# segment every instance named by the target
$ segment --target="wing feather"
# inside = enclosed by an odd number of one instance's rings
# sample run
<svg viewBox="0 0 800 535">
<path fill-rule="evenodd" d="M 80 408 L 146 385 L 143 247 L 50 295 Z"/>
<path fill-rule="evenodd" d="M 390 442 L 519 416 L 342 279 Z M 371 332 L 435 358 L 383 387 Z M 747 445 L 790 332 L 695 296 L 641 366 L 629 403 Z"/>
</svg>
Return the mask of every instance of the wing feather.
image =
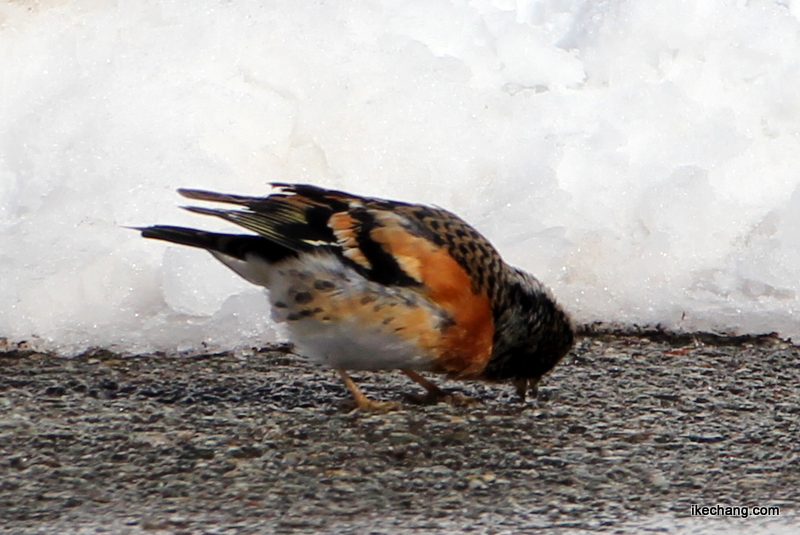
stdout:
<svg viewBox="0 0 800 535">
<path fill-rule="evenodd" d="M 274 183 L 275 192 L 265 197 L 250 197 L 190 189 L 179 189 L 180 194 L 190 199 L 238 205 L 241 209 L 213 209 L 190 206 L 188 210 L 225 219 L 295 252 L 307 252 L 319 247 L 334 251 L 370 279 L 389 286 L 413 286 L 423 283 L 420 251 L 400 245 L 413 238 L 418 247 L 443 247 L 462 267 L 470 279 L 473 290 L 478 293 L 486 291 L 492 296 L 502 267 L 500 257 L 488 241 L 460 218 L 444 210 L 420 205 L 363 197 L 310 185 Z"/>
</svg>

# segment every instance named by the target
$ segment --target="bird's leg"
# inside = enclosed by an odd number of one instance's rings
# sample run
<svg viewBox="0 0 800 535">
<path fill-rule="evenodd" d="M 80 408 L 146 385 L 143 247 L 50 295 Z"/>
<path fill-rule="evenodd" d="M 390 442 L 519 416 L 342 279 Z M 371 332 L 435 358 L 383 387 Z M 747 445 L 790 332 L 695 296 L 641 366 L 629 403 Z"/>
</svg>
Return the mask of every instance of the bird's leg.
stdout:
<svg viewBox="0 0 800 535">
<path fill-rule="evenodd" d="M 395 402 L 382 402 L 370 399 L 360 389 L 345 370 L 337 368 L 336 370 L 343 380 L 347 387 L 353 395 L 358 408 L 364 411 L 378 411 L 385 412 L 396 409 L 400 406 Z"/>
<path fill-rule="evenodd" d="M 538 379 L 520 378 L 512 379 L 512 383 L 516 389 L 517 394 L 523 403 L 526 399 L 526 393 L 529 393 L 531 398 L 535 400 L 538 395 L 538 385 L 539 381 Z"/>
<path fill-rule="evenodd" d="M 528 384 L 528 394 L 532 399 L 537 400 L 538 396 L 538 389 L 539 383 L 541 378 L 534 379 L 529 379 Z"/>
<path fill-rule="evenodd" d="M 516 392 L 519 397 L 521 402 L 524 402 L 526 399 L 526 394 L 528 386 L 528 378 L 516 378 L 511 381 L 516 390 Z"/>
<path fill-rule="evenodd" d="M 446 399 L 449 395 L 447 392 L 438 387 L 438 386 L 415 371 L 410 369 L 401 369 L 402 372 L 415 382 L 422 386 L 428 393 L 425 400 L 430 403 L 435 403 L 443 399 Z"/>
<path fill-rule="evenodd" d="M 435 384 L 422 376 L 414 370 L 406 368 L 400 370 L 412 380 L 422 386 L 427 391 L 427 395 L 423 396 L 411 396 L 416 402 L 427 404 L 434 404 L 443 400 L 455 404 L 471 404 L 476 402 L 472 398 L 456 395 L 448 392 L 440 388 Z"/>
</svg>

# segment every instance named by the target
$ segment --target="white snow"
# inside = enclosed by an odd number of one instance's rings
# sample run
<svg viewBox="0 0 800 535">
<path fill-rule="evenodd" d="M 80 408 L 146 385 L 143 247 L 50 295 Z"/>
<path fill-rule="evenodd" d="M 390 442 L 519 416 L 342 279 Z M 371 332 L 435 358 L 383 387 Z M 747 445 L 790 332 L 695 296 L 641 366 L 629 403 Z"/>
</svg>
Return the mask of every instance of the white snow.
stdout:
<svg viewBox="0 0 800 535">
<path fill-rule="evenodd" d="M 261 291 L 238 278 L 204 252 L 143 239 L 125 227 L 164 223 L 227 230 L 225 223 L 181 211 L 177 186 L 264 195 L 269 181 L 306 182 L 377 196 L 435 204 L 457 212 L 491 238 L 508 259 L 546 282 L 579 322 L 599 321 L 740 333 L 772 332 L 800 340 L 800 2 L 796 0 L 470 0 L 263 1 L 190 0 L 17 0 L 0 4 L 0 337 L 70 354 L 96 345 L 129 352 L 253 346 L 278 338 Z"/>
</svg>

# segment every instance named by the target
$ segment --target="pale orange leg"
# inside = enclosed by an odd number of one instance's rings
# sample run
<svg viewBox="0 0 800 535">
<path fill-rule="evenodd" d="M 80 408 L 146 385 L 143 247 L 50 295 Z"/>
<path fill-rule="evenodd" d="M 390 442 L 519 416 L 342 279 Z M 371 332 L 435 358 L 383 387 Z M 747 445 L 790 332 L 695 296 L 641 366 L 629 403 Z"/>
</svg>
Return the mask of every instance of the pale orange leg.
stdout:
<svg viewBox="0 0 800 535">
<path fill-rule="evenodd" d="M 410 369 L 401 369 L 402 372 L 415 382 L 422 386 L 429 393 L 425 396 L 414 396 L 419 402 L 430 404 L 438 403 L 440 401 L 446 401 L 455 404 L 472 404 L 476 402 L 474 399 L 467 397 L 453 394 L 441 389 L 438 386 L 415 371 Z"/>
<path fill-rule="evenodd" d="M 385 412 L 399 408 L 399 404 L 395 402 L 382 402 L 370 399 L 362 392 L 345 370 L 336 368 L 336 370 L 343 380 L 347 387 L 353 395 L 358 408 L 364 411 L 378 411 Z"/>
</svg>

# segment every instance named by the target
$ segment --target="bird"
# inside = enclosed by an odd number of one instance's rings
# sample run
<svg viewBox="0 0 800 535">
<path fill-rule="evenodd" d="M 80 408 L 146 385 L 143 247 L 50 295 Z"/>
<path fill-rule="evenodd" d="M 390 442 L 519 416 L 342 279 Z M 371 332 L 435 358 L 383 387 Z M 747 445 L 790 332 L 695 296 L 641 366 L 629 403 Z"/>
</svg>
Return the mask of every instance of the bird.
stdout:
<svg viewBox="0 0 800 535">
<path fill-rule="evenodd" d="M 437 386 L 419 372 L 431 372 L 451 379 L 513 384 L 520 401 L 537 392 L 539 381 L 564 358 L 573 345 L 576 330 L 568 313 L 557 303 L 550 290 L 531 274 L 505 263 L 493 245 L 463 219 L 443 208 L 363 196 L 306 184 L 272 183 L 273 191 L 262 198 L 180 188 L 177 193 L 191 200 L 231 205 L 225 208 L 183 206 L 189 212 L 221 218 L 247 230 L 249 234 L 228 234 L 167 225 L 137 227 L 143 237 L 204 249 L 243 278 L 268 290 L 273 321 L 287 324 L 289 337 L 299 354 L 337 371 L 361 411 L 387 411 L 398 407 L 398 403 L 373 400 L 365 395 L 347 372 L 355 370 L 399 370 L 427 391 L 419 400 L 430 403 L 467 400 Z"/>
</svg>

